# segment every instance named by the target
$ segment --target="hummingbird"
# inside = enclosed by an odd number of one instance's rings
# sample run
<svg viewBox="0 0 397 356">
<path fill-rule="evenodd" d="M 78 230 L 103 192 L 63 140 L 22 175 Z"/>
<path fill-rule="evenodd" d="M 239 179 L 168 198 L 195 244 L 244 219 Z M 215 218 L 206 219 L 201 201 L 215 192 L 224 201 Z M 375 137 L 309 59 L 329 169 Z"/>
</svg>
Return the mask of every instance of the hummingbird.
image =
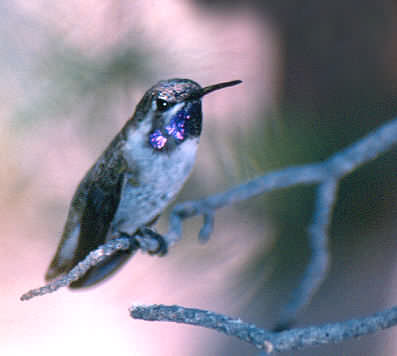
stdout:
<svg viewBox="0 0 397 356">
<path fill-rule="evenodd" d="M 73 196 L 59 246 L 46 274 L 47 281 L 68 272 L 93 250 L 110 240 L 124 235 L 133 236 L 144 229 L 149 229 L 181 189 L 192 171 L 202 129 L 202 117 L 201 98 L 214 91 L 239 84 L 241 80 L 236 80 L 203 87 L 189 79 L 174 78 L 160 81 L 148 90 L 138 104 L 135 112 L 86 174 L 79 184 Z M 70 284 L 71 289 L 91 286 L 110 276 L 124 264 L 137 248 L 132 248 L 126 251 L 120 251 L 92 268 L 80 279 Z"/>
</svg>

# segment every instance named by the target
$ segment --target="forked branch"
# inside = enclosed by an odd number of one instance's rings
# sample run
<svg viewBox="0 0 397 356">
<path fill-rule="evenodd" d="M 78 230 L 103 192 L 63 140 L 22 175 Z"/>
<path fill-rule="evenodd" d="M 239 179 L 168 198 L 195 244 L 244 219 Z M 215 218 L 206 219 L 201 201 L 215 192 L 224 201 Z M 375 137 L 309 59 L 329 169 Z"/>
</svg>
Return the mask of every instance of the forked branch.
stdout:
<svg viewBox="0 0 397 356">
<path fill-rule="evenodd" d="M 176 205 L 170 215 L 168 233 L 163 237 L 168 246 L 172 246 L 181 239 L 183 219 L 199 215 L 203 216 L 203 225 L 199 234 L 200 239 L 206 241 L 213 231 L 214 219 L 216 210 L 230 204 L 250 198 L 267 192 L 302 184 L 318 184 L 316 205 L 309 230 L 309 241 L 312 251 L 312 256 L 299 287 L 292 295 L 289 303 L 282 314 L 276 329 L 280 330 L 291 325 L 294 321 L 298 312 L 307 305 L 326 276 L 329 263 L 329 254 L 328 247 L 329 233 L 328 228 L 332 219 L 333 208 L 337 197 L 338 186 L 341 179 L 362 165 L 374 159 L 397 143 L 397 118 L 378 128 L 345 149 L 338 152 L 323 162 L 291 167 L 271 172 L 225 191 L 201 200 L 186 202 Z M 267 352 L 283 351 L 331 342 L 337 342 L 375 332 L 395 325 L 397 321 L 397 306 L 368 317 L 344 322 L 278 332 L 269 332 L 219 314 L 173 306 L 169 307 L 156 305 L 145 307 L 132 307 L 131 312 L 132 317 L 148 320 L 164 320 L 210 327 L 228 334 L 236 336 L 259 347 L 265 348 Z M 66 275 L 40 288 L 32 290 L 22 296 L 22 300 L 49 293 L 78 279 L 86 273 L 88 269 L 119 250 L 128 249 L 134 246 L 145 251 L 154 252 L 159 249 L 159 241 L 149 235 L 115 239 L 93 251 L 81 262 Z"/>
</svg>

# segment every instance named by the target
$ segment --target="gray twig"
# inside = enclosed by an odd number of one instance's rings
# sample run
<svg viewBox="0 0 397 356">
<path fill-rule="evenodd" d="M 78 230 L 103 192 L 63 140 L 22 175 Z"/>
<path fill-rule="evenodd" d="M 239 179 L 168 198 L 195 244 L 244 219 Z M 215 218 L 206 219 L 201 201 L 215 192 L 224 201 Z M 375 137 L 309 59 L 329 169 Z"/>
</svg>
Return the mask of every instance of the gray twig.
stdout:
<svg viewBox="0 0 397 356">
<path fill-rule="evenodd" d="M 277 324 L 275 330 L 281 330 L 289 328 L 296 319 L 297 313 L 303 309 L 311 300 L 327 275 L 330 262 L 330 256 L 328 248 L 328 230 L 331 220 L 333 207 L 337 196 L 338 183 L 336 179 L 330 179 L 319 185 L 317 192 L 317 199 L 312 222 L 308 229 L 310 246 L 312 251 L 311 259 L 305 271 L 301 282 L 291 296 L 290 300 L 284 308 L 280 316 Z"/>
<path fill-rule="evenodd" d="M 98 264 L 110 256 L 121 250 L 138 249 L 138 247 L 147 252 L 156 252 L 159 248 L 159 241 L 149 235 L 145 235 L 143 236 L 121 237 L 113 239 L 89 253 L 86 257 L 67 273 L 51 281 L 44 286 L 30 290 L 21 296 L 20 300 L 25 301 L 37 296 L 40 296 L 54 292 L 60 288 L 68 286 L 74 281 L 79 279 L 92 267 Z"/>
<path fill-rule="evenodd" d="M 327 324 L 315 327 L 298 328 L 286 331 L 272 333 L 266 330 L 257 327 L 253 324 L 246 323 L 240 320 L 207 311 L 179 306 L 153 305 L 148 306 L 136 305 L 130 308 L 130 314 L 132 318 L 150 321 L 164 321 L 181 323 L 209 328 L 225 334 L 229 336 L 233 336 L 251 344 L 260 349 L 264 349 L 267 353 L 287 351 L 302 349 L 307 347 L 330 343 L 338 343 L 350 339 L 355 338 L 382 330 L 393 326 L 397 324 L 397 306 L 361 319 L 352 319 L 347 321 Z"/>
<path fill-rule="evenodd" d="M 353 171 L 362 165 L 369 162 L 388 150 L 397 143 L 397 119 L 394 119 L 373 131 L 363 138 L 354 143 L 343 150 L 339 151 L 323 162 L 290 167 L 269 173 L 232 188 L 224 192 L 216 194 L 202 200 L 184 202 L 175 206 L 171 213 L 169 221 L 169 230 L 167 234 L 169 244 L 171 245 L 178 241 L 182 235 L 182 221 L 187 218 L 199 215 L 214 214 L 214 211 L 230 204 L 248 199 L 266 192 L 302 184 L 310 184 L 323 183 L 330 180 L 339 180 Z M 211 223 L 211 220 L 204 219 L 204 225 Z M 211 231 L 211 226 L 204 226 L 203 229 Z"/>
<path fill-rule="evenodd" d="M 199 215 L 214 217 L 216 210 L 232 203 L 248 199 L 266 192 L 302 184 L 319 184 L 317 195 L 317 204 L 309 231 L 309 240 L 312 251 L 311 260 L 302 278 L 302 282 L 292 294 L 290 301 L 285 308 L 277 325 L 276 329 L 280 329 L 293 323 L 297 314 L 310 300 L 325 278 L 327 273 L 330 258 L 328 248 L 328 227 L 331 221 L 333 208 L 336 198 L 337 187 L 341 179 L 362 165 L 374 159 L 397 143 L 397 118 L 371 132 L 366 136 L 344 149 L 336 153 L 323 162 L 290 167 L 281 170 L 275 171 L 249 181 L 224 192 L 196 201 L 185 202 L 176 206 L 171 213 L 169 221 L 169 230 L 167 234 L 169 245 L 174 244 L 182 237 L 182 221 L 187 218 Z M 207 240 L 213 230 L 213 219 L 204 219 L 201 231 L 205 231 Z"/>
<path fill-rule="evenodd" d="M 234 319 L 224 315 L 211 312 L 210 311 L 183 307 L 175 305 L 171 306 L 161 305 L 152 305 L 148 306 L 140 305 L 134 305 L 129 310 L 131 317 L 135 319 L 140 319 L 148 321 L 163 321 L 174 322 L 199 326 L 215 330 L 223 333 L 229 336 L 233 336 L 252 344 L 261 349 L 265 348 L 267 352 L 271 352 L 274 348 L 269 341 L 273 334 L 258 328 L 253 324 L 244 323 L 239 319 Z"/>
</svg>

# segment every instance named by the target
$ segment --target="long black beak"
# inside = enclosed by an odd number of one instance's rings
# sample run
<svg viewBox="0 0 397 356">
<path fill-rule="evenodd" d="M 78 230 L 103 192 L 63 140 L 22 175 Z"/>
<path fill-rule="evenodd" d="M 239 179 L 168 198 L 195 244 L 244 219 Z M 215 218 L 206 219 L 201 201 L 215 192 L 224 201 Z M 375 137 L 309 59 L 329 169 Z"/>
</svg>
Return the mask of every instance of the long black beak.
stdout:
<svg viewBox="0 0 397 356">
<path fill-rule="evenodd" d="M 216 90 L 236 85 L 242 83 L 242 81 L 240 80 L 232 80 L 234 81 L 224 82 L 208 86 L 201 89 L 200 93 L 200 97 L 201 97 L 210 93 Z"/>
</svg>

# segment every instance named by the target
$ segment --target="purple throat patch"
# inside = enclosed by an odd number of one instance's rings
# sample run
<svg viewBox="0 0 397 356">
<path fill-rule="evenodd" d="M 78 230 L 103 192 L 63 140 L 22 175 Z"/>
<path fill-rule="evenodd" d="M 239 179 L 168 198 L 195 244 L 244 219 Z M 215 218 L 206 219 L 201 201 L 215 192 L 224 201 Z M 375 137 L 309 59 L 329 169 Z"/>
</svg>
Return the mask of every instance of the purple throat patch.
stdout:
<svg viewBox="0 0 397 356">
<path fill-rule="evenodd" d="M 164 131 L 157 129 L 149 136 L 149 141 L 152 147 L 159 150 L 163 149 L 171 137 L 175 139 L 177 143 L 178 142 L 182 142 L 185 137 L 185 122 L 191 118 L 190 114 L 186 112 L 186 111 L 182 109 L 172 118 L 167 126 L 165 126 Z"/>
</svg>

